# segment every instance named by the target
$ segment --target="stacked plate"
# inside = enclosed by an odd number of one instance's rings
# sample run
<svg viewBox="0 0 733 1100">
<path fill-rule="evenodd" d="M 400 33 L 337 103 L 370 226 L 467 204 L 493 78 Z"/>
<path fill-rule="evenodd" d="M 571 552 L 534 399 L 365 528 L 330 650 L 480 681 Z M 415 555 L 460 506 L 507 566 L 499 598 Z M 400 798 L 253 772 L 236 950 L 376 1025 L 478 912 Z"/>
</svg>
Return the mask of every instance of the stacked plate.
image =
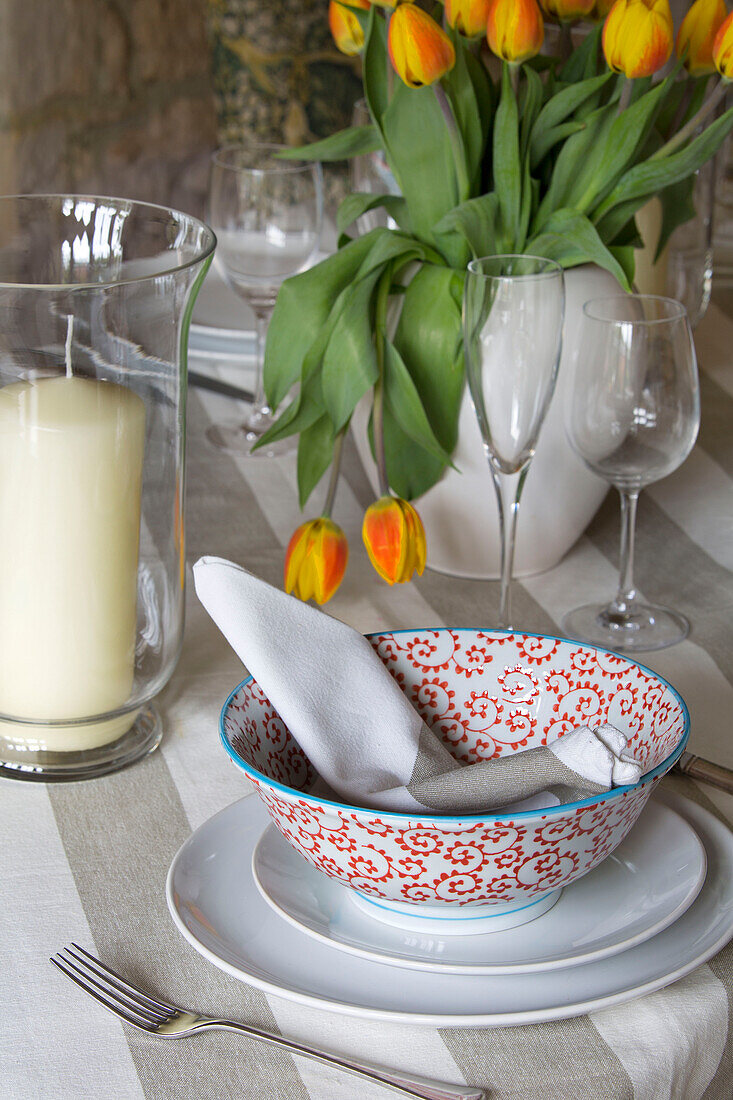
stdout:
<svg viewBox="0 0 733 1100">
<path fill-rule="evenodd" d="M 552 909 L 520 928 L 468 936 L 417 933 L 373 918 L 354 902 L 352 892 L 308 864 L 281 837 L 254 795 L 230 806 L 204 824 L 177 853 L 168 875 L 167 898 L 172 918 L 185 938 L 216 966 L 265 991 L 287 999 L 356 1016 L 442 1026 L 506 1026 L 566 1018 L 627 1000 L 670 984 L 715 954 L 733 934 L 733 834 L 709 813 L 686 799 L 662 793 L 651 800 L 628 837 L 598 868 L 566 888 Z"/>
</svg>

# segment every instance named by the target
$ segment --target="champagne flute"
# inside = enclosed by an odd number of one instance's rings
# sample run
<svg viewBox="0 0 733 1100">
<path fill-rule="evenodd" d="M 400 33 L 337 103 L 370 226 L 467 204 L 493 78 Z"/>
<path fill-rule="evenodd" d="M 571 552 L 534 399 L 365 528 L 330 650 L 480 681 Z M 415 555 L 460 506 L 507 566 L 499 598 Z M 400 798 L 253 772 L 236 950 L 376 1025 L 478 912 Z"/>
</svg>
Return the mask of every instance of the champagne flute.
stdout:
<svg viewBox="0 0 733 1100">
<path fill-rule="evenodd" d="M 463 306 L 464 342 L 468 383 L 496 492 L 501 539 L 501 580 L 498 625 L 509 629 L 511 621 L 511 584 L 517 519 L 521 494 L 555 384 L 559 362 L 564 314 L 564 283 L 562 267 L 554 261 L 528 255 L 499 255 L 470 261 L 466 277 Z"/>
<path fill-rule="evenodd" d="M 700 402 L 696 358 L 690 325 L 683 305 L 674 299 L 642 295 L 626 295 L 591 300 L 585 304 L 567 411 L 567 428 L 571 445 L 590 468 L 617 488 L 621 499 L 621 536 L 619 585 L 615 599 L 609 604 L 588 604 L 567 614 L 562 625 L 569 636 L 625 651 L 656 650 L 676 643 L 688 635 L 689 622 L 676 611 L 642 602 L 633 583 L 635 518 L 640 489 L 670 474 L 684 461 L 694 445 L 700 423 Z"/>
<path fill-rule="evenodd" d="M 267 328 L 281 283 L 307 266 L 318 248 L 323 216 L 322 170 L 319 163 L 277 159 L 286 146 L 272 144 L 230 144 L 213 153 L 208 204 L 208 220 L 218 239 L 215 262 L 230 287 L 249 304 L 255 316 L 256 340 L 256 377 L 253 403 L 244 424 L 229 426 L 216 425 L 206 434 L 212 443 L 227 450 L 246 454 L 275 420 L 266 400 L 263 383 L 264 346 Z M 253 455 L 270 455 L 292 449 L 295 440 L 286 440 L 257 451 Z"/>
</svg>

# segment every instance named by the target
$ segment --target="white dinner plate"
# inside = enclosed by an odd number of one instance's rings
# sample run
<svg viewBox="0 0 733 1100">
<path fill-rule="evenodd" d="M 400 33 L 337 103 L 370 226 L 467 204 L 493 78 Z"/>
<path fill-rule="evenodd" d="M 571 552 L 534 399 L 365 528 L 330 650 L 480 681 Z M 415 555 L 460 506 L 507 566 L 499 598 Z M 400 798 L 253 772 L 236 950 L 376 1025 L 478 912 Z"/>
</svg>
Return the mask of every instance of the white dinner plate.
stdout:
<svg viewBox="0 0 733 1100">
<path fill-rule="evenodd" d="M 650 938 L 677 920 L 697 897 L 706 876 L 705 850 L 692 827 L 672 809 L 652 801 L 626 840 L 597 868 L 566 889 L 551 910 L 530 923 L 506 931 L 476 935 L 430 935 L 389 925 L 370 917 L 353 902 L 351 891 L 312 866 L 286 842 L 274 825 L 269 826 L 255 846 L 251 871 L 260 893 L 272 908 L 297 928 L 331 946 L 359 956 L 414 969 L 467 974 L 512 974 L 563 968 L 616 954 Z"/>
<path fill-rule="evenodd" d="M 616 1004 L 664 987 L 716 954 L 733 935 L 733 833 L 713 816 L 688 800 L 665 794 L 659 797 L 692 826 L 705 846 L 708 874 L 697 898 L 677 921 L 646 941 L 612 956 L 566 968 L 522 974 L 461 974 L 411 970 L 348 954 L 313 938 L 276 915 L 260 896 L 250 872 L 253 850 L 269 818 L 255 795 L 232 805 L 202 825 L 182 847 L 171 865 L 166 886 L 169 909 L 176 926 L 192 946 L 219 968 L 264 991 L 296 1002 L 359 1017 L 448 1027 L 509 1026 L 567 1018 Z"/>
</svg>

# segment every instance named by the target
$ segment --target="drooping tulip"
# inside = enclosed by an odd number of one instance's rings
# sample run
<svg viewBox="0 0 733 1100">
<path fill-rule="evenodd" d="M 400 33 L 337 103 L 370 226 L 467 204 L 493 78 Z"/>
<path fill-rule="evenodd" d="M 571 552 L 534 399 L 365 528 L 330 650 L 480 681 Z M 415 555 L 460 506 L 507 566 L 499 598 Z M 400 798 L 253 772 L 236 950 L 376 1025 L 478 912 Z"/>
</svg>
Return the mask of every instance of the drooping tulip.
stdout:
<svg viewBox="0 0 733 1100">
<path fill-rule="evenodd" d="M 539 0 L 540 7 L 546 16 L 559 22 L 571 22 L 588 17 L 594 7 L 595 0 Z"/>
<path fill-rule="evenodd" d="M 685 67 L 692 76 L 699 76 L 709 74 L 715 71 L 715 63 L 713 59 L 713 44 L 718 31 L 726 19 L 727 11 L 725 0 L 696 0 L 685 17 L 678 31 L 675 47 L 677 56 L 684 59 Z"/>
<path fill-rule="evenodd" d="M 538 54 L 544 41 L 544 25 L 541 12 L 535 0 L 491 0 L 487 23 L 487 39 L 490 48 L 495 55 L 512 64 L 518 64 Z"/>
<path fill-rule="evenodd" d="M 314 598 L 319 605 L 329 600 L 338 588 L 343 578 L 348 560 L 348 544 L 342 529 L 328 517 L 323 516 L 306 522 L 297 528 L 290 540 L 285 556 L 284 583 L 286 592 L 293 593 L 303 601 Z"/>
<path fill-rule="evenodd" d="M 412 3 L 402 3 L 390 18 L 388 36 L 388 51 L 393 67 L 405 84 L 412 88 L 417 88 L 434 83 L 453 68 L 455 61 L 455 50 L 448 36 L 432 17 Z"/>
<path fill-rule="evenodd" d="M 486 32 L 489 8 L 492 0 L 445 0 L 445 18 L 449 26 L 468 37 L 482 35 Z"/>
<path fill-rule="evenodd" d="M 671 55 L 674 43 L 674 27 L 668 0 L 616 0 L 605 22 L 602 41 L 605 58 L 611 69 L 630 78 L 650 76 L 664 66 Z"/>
<path fill-rule="evenodd" d="M 713 45 L 712 54 L 715 67 L 722 77 L 728 80 L 733 79 L 733 12 L 724 21 L 716 34 Z"/>
<path fill-rule="evenodd" d="M 342 3 L 337 0 L 330 0 L 328 15 L 329 25 L 333 39 L 338 49 L 347 56 L 354 56 L 360 54 L 365 43 L 364 33 L 357 17 L 349 8 L 358 8 L 364 10 L 368 10 L 370 6 L 370 0 L 346 0 Z"/>
<path fill-rule="evenodd" d="M 382 578 L 390 584 L 403 583 L 410 580 L 414 572 L 422 575 L 426 559 L 426 539 L 421 519 L 413 506 L 403 499 L 387 495 L 374 502 L 365 513 L 362 530 L 362 537 L 372 565 Z"/>
</svg>

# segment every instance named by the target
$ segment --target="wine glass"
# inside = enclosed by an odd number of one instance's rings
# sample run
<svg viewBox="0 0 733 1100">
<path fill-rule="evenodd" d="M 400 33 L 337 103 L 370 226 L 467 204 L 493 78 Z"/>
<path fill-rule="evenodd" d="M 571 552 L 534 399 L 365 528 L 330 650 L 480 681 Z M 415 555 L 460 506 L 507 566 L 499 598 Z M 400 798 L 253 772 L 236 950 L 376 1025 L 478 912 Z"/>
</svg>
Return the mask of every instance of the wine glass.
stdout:
<svg viewBox="0 0 733 1100">
<path fill-rule="evenodd" d="M 470 261 L 466 277 L 463 306 L 464 344 L 468 382 L 497 496 L 501 542 L 501 577 L 499 625 L 508 629 L 511 619 L 510 597 L 517 516 L 522 489 L 554 388 L 559 364 L 564 313 L 564 283 L 562 267 L 554 261 L 528 255 L 499 255 Z"/>
<path fill-rule="evenodd" d="M 662 649 L 683 639 L 690 629 L 686 618 L 672 610 L 644 603 L 638 596 L 633 583 L 634 539 L 637 501 L 642 488 L 670 474 L 684 461 L 694 445 L 700 421 L 700 401 L 696 359 L 690 324 L 682 303 L 672 299 L 640 294 L 594 299 L 585 304 L 567 411 L 567 428 L 571 444 L 590 469 L 617 487 L 621 500 L 620 586 L 611 604 L 588 604 L 569 613 L 562 623 L 567 635 L 618 650 L 635 651 Z"/>
<path fill-rule="evenodd" d="M 250 306 L 255 316 L 256 342 L 256 378 L 253 402 L 244 425 L 215 426 L 206 433 L 211 442 L 224 449 L 247 454 L 273 422 L 273 414 L 266 401 L 263 383 L 264 346 L 267 328 L 281 283 L 307 266 L 318 248 L 323 216 L 322 170 L 319 163 L 277 159 L 286 146 L 271 144 L 229 144 L 213 153 L 208 204 L 208 220 L 218 239 L 215 262 L 226 281 Z M 281 453 L 295 445 L 292 439 L 252 452 L 257 455 Z"/>
</svg>

